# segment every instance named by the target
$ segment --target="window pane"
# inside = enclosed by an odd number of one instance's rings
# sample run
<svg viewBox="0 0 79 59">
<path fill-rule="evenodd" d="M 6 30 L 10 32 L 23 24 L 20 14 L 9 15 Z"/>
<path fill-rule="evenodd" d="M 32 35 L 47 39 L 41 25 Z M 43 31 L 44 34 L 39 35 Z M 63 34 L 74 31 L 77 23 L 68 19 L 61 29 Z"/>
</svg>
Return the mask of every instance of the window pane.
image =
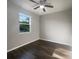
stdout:
<svg viewBox="0 0 79 59">
<path fill-rule="evenodd" d="M 29 17 L 26 15 L 22 13 L 19 13 L 19 19 L 20 29 L 19 27 L 20 32 L 29 32 L 30 30 L 30 17 Z"/>
</svg>

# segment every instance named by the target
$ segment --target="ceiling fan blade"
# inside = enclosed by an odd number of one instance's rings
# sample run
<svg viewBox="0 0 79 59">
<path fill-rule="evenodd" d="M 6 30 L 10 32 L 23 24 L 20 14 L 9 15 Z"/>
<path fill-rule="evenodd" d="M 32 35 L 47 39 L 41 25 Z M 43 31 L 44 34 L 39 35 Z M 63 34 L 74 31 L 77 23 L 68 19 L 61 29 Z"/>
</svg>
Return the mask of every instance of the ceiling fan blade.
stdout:
<svg viewBox="0 0 79 59">
<path fill-rule="evenodd" d="M 38 6 L 33 9 L 37 9 L 41 6 Z"/>
<path fill-rule="evenodd" d="M 43 11 L 46 12 L 45 8 L 43 8 Z"/>
<path fill-rule="evenodd" d="M 45 5 L 45 7 L 53 8 L 55 6 L 49 5 Z"/>
<path fill-rule="evenodd" d="M 37 1 L 31 0 L 29 1 L 33 2 L 35 2 L 33 3 L 40 4 L 36 2 Z"/>
</svg>

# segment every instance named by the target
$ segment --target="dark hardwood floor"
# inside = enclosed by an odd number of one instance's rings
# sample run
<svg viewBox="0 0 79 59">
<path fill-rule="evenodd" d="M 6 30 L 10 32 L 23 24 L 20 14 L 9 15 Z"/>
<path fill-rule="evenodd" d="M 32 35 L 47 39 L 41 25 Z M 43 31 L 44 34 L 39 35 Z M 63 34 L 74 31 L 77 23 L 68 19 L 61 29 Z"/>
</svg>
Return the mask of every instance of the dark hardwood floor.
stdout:
<svg viewBox="0 0 79 59">
<path fill-rule="evenodd" d="M 36 41 L 31 43 L 27 45 L 24 45 L 24 46 L 14 50 L 7 53 L 7 59 L 59 59 L 59 58 L 52 56 L 55 50 L 55 49 L 62 48 L 66 50 L 71 51 L 71 47 L 69 46 L 64 45 L 60 44 L 47 41 L 42 40 L 38 40 Z"/>
</svg>

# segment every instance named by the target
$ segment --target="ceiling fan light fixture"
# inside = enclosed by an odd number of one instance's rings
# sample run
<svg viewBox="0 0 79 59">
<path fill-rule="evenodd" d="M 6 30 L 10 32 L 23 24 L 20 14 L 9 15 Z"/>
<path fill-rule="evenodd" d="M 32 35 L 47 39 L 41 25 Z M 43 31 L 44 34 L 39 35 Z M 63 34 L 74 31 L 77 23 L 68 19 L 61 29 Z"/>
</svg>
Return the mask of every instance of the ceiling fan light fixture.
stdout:
<svg viewBox="0 0 79 59">
<path fill-rule="evenodd" d="M 44 5 L 40 5 L 40 8 L 43 9 L 44 7 Z"/>
<path fill-rule="evenodd" d="M 38 2 L 34 0 L 29 0 L 32 2 L 37 4 L 37 6 L 33 9 L 35 10 L 39 8 L 43 10 L 45 12 L 46 12 L 46 8 L 53 8 L 54 6 L 49 3 L 47 3 L 47 0 L 39 0 L 39 2 Z"/>
</svg>

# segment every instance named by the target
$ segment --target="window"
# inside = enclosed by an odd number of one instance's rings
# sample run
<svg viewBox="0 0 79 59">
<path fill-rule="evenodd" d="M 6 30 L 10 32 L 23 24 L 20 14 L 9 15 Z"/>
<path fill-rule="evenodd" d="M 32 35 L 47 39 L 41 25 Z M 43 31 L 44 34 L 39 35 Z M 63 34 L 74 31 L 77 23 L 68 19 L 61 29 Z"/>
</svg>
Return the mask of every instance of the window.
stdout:
<svg viewBox="0 0 79 59">
<path fill-rule="evenodd" d="M 30 19 L 31 21 L 31 17 L 22 13 L 19 13 L 19 23 L 20 27 L 19 25 L 19 31 L 22 32 L 30 32 L 30 27 L 31 23 Z"/>
</svg>

